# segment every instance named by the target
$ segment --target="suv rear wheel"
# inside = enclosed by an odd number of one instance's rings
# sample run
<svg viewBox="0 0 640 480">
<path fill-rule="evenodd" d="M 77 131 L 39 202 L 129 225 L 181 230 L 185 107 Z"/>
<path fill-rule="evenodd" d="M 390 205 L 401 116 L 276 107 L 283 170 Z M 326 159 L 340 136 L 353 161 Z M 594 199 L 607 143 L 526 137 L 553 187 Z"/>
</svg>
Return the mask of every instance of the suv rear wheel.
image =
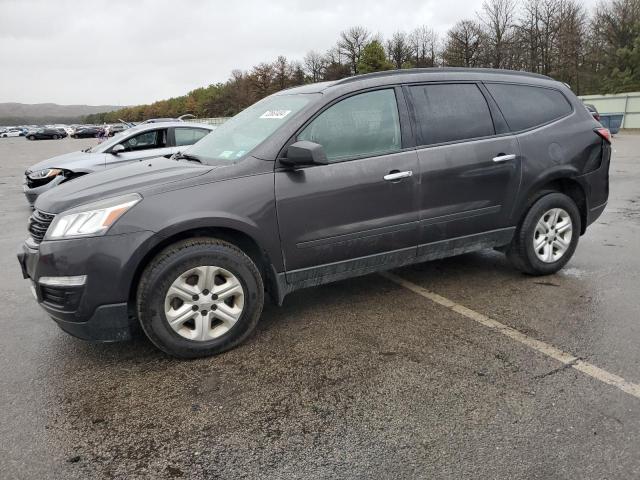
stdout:
<svg viewBox="0 0 640 480">
<path fill-rule="evenodd" d="M 521 222 L 507 251 L 507 257 L 518 270 L 531 275 L 545 275 L 557 272 L 569 261 L 576 249 L 581 229 L 581 221 L 579 211 L 574 201 L 569 197 L 561 193 L 554 192 L 545 195 L 538 199 L 530 208 Z"/>
<path fill-rule="evenodd" d="M 242 251 L 230 243 L 211 238 L 197 238 L 179 242 L 167 248 L 156 257 L 145 270 L 140 280 L 137 297 L 138 318 L 145 333 L 156 346 L 168 354 L 183 358 L 193 358 L 213 355 L 234 347 L 246 338 L 256 326 L 262 310 L 264 299 L 264 290 L 261 276 L 254 262 Z"/>
</svg>

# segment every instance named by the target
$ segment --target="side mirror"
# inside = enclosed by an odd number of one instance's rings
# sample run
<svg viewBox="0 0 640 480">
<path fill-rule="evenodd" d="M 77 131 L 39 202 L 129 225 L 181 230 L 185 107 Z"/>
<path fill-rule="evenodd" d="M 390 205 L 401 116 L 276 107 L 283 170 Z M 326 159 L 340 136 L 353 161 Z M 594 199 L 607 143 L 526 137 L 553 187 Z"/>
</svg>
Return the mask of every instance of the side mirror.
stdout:
<svg viewBox="0 0 640 480">
<path fill-rule="evenodd" d="M 118 144 L 111 148 L 110 154 L 117 155 L 120 153 L 124 152 L 125 150 L 124 146 L 120 144 Z"/>
<path fill-rule="evenodd" d="M 281 158 L 280 162 L 286 165 L 295 166 L 309 165 L 318 164 L 320 165 L 329 164 L 323 147 L 319 144 L 308 141 L 298 141 L 288 147 L 286 153 L 286 158 Z"/>
</svg>

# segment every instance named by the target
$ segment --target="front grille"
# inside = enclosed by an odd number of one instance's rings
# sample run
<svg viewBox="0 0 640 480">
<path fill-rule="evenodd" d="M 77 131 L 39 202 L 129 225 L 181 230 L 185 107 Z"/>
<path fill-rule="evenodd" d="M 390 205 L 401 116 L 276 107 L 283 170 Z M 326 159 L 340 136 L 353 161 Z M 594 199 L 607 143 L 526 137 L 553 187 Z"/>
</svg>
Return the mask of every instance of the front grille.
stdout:
<svg viewBox="0 0 640 480">
<path fill-rule="evenodd" d="M 35 209 L 29 219 L 29 224 L 28 229 L 33 241 L 37 244 L 41 243 L 54 217 L 54 215 L 43 212 Z"/>
</svg>

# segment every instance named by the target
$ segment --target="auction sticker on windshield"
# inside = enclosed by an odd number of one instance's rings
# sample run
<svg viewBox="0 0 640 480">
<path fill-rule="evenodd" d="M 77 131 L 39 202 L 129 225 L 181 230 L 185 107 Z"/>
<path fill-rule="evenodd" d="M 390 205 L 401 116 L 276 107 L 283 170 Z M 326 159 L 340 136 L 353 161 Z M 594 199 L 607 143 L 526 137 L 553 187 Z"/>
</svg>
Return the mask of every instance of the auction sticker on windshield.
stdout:
<svg viewBox="0 0 640 480">
<path fill-rule="evenodd" d="M 286 117 L 291 111 L 292 110 L 269 110 L 260 116 L 260 118 L 265 119 L 282 119 Z"/>
</svg>

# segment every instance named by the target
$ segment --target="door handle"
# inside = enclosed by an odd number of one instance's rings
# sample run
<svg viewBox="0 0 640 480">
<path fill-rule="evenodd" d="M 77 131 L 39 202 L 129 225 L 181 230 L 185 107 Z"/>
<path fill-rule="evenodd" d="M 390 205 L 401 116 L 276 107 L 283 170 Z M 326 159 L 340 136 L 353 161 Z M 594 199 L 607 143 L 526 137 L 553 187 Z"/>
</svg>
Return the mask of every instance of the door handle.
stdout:
<svg viewBox="0 0 640 480">
<path fill-rule="evenodd" d="M 499 155 L 493 158 L 492 161 L 498 163 L 508 161 L 517 159 L 515 154 L 499 154 Z"/>
<path fill-rule="evenodd" d="M 401 172 L 397 171 L 393 171 L 383 177 L 385 181 L 391 181 L 398 180 L 404 178 L 411 177 L 413 173 L 411 172 L 413 171 L 405 171 Z"/>
</svg>

